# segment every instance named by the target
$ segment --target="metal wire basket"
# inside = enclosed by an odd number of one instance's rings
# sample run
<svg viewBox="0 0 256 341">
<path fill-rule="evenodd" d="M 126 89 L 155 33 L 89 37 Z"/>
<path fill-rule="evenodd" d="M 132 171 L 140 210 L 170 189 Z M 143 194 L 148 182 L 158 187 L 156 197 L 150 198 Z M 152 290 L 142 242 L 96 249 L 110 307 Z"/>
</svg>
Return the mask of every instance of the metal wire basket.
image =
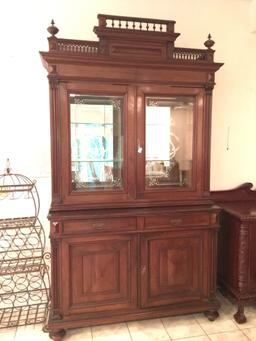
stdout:
<svg viewBox="0 0 256 341">
<path fill-rule="evenodd" d="M 48 313 L 49 295 L 49 267 L 46 260 L 50 258 L 50 254 L 45 252 L 45 235 L 43 227 L 38 218 L 40 203 L 39 196 L 36 187 L 36 182 L 21 174 L 11 174 L 9 166 L 5 174 L 0 175 L 0 210 L 1 214 L 0 225 L 0 328 L 5 328 L 10 327 L 44 322 Z"/>
</svg>

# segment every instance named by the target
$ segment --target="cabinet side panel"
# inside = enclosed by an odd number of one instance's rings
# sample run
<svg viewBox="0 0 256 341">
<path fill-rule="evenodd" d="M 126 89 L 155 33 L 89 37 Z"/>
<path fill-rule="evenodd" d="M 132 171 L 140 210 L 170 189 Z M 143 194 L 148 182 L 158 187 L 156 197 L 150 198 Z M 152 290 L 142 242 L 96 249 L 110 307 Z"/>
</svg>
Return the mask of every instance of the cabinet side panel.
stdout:
<svg viewBox="0 0 256 341">
<path fill-rule="evenodd" d="M 240 223 L 238 219 L 226 213 L 223 213 L 221 219 L 221 228 L 219 232 L 218 258 L 218 277 L 220 284 L 225 286 L 228 289 L 232 288 L 238 289 L 238 264 L 239 242 L 239 235 Z"/>
<path fill-rule="evenodd" d="M 255 248 L 256 242 L 256 235 L 255 222 L 251 222 L 249 226 L 249 277 L 248 282 L 249 290 L 255 292 L 256 292 L 256 246 Z"/>
</svg>

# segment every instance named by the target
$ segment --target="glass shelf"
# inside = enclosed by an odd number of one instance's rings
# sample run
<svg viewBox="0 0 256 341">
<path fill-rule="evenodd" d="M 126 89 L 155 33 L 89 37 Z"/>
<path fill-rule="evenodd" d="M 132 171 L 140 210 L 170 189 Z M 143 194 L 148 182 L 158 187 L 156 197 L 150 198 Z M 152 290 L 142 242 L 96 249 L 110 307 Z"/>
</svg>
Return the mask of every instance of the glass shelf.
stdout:
<svg viewBox="0 0 256 341">
<path fill-rule="evenodd" d="M 109 126 L 113 127 L 113 123 L 100 123 L 84 122 L 71 122 L 71 125 L 84 125 L 86 126 L 89 125 L 102 127 L 100 126 Z"/>
<path fill-rule="evenodd" d="M 72 160 L 72 164 L 74 162 L 78 163 L 85 162 L 97 162 L 112 163 L 117 163 L 115 162 L 121 163 L 124 161 L 122 160 Z"/>
</svg>

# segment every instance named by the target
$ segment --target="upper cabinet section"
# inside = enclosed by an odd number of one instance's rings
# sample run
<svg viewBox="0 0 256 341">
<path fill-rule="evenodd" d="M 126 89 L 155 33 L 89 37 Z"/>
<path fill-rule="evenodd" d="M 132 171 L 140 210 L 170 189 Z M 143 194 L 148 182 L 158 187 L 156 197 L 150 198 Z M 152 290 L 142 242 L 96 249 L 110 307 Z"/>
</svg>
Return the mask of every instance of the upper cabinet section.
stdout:
<svg viewBox="0 0 256 341">
<path fill-rule="evenodd" d="M 211 104 L 212 91 L 215 84 L 215 73 L 223 64 L 214 62 L 214 42 L 209 34 L 204 49 L 183 48 L 175 46 L 179 33 L 175 33 L 175 22 L 171 20 L 163 20 L 98 14 L 98 24 L 94 29 L 99 41 L 63 39 L 57 37 L 58 29 L 53 22 L 49 29 L 49 52 L 40 52 L 44 66 L 48 71 L 50 91 L 52 164 L 52 210 L 106 207 L 139 207 L 179 204 L 187 204 L 205 202 L 209 196 L 209 179 Z"/>
</svg>

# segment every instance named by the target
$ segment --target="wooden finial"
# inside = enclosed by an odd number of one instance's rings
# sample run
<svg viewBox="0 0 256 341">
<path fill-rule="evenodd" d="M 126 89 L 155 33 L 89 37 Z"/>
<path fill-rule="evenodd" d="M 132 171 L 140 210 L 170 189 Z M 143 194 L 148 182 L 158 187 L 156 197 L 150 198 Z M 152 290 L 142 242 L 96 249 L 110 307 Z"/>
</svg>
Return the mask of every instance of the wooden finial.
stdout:
<svg viewBox="0 0 256 341">
<path fill-rule="evenodd" d="M 52 36 L 54 36 L 58 33 L 59 29 L 55 26 L 54 27 L 55 23 L 53 19 L 51 22 L 51 26 L 48 27 L 47 30 Z"/>
<path fill-rule="evenodd" d="M 213 48 L 211 47 L 216 43 L 210 38 L 212 38 L 210 34 L 208 36 L 208 40 L 205 41 L 204 45 L 209 49 Z"/>
</svg>

